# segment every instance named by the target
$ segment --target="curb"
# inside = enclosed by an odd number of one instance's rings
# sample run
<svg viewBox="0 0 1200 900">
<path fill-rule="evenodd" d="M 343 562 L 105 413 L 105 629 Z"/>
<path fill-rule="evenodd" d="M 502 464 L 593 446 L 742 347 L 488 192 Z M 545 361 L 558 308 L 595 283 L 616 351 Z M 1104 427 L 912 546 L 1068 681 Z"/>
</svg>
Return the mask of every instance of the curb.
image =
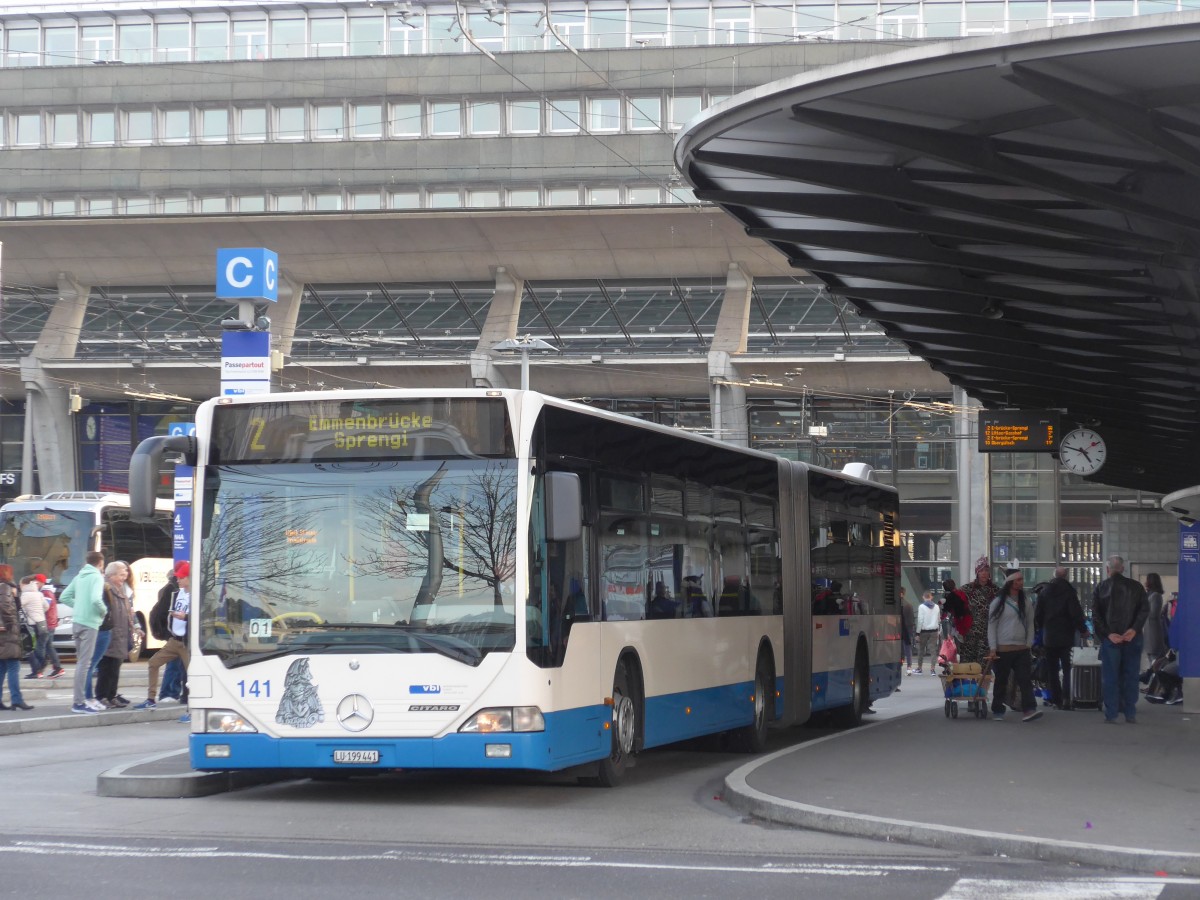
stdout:
<svg viewBox="0 0 1200 900">
<path fill-rule="evenodd" d="M 733 808 L 759 819 L 836 834 L 902 842 L 983 856 L 999 856 L 1109 868 L 1149 869 L 1176 875 L 1195 875 L 1200 872 L 1200 853 L 1172 852 L 1018 836 L 832 810 L 768 795 L 749 786 L 747 778 L 756 769 L 778 758 L 883 724 L 879 722 L 784 749 L 739 767 L 726 777 L 724 798 Z M 891 722 L 926 711 L 920 710 L 887 720 Z"/>
<path fill-rule="evenodd" d="M 188 767 L 187 750 L 172 750 L 108 770 L 97 777 L 97 792 L 99 796 L 123 798 L 172 799 L 202 797 L 277 780 L 279 776 L 253 772 L 200 772 L 189 769 L 184 772 L 138 774 L 132 770 L 181 757 L 181 764 Z"/>
<path fill-rule="evenodd" d="M 61 713 L 0 721 L 0 736 L 82 728 L 100 727 L 153 721 L 176 720 L 186 711 L 186 707 L 173 705 L 152 710 L 111 710 L 90 715 L 71 713 Z"/>
</svg>

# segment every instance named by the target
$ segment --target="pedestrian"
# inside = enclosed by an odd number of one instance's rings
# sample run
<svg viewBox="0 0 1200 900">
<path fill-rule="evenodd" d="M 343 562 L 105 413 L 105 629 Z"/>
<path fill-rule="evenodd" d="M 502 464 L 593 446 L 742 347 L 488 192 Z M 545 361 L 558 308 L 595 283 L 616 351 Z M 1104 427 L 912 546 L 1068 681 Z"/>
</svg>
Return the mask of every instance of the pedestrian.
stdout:
<svg viewBox="0 0 1200 900">
<path fill-rule="evenodd" d="M 1051 705 L 1062 710 L 1071 709 L 1071 654 L 1081 635 L 1087 635 L 1085 616 L 1076 591 L 1067 578 L 1067 568 L 1060 566 L 1055 569 L 1053 578 L 1042 589 L 1035 607 L 1035 630 L 1041 632 L 1045 666 L 1045 679 Z"/>
<path fill-rule="evenodd" d="M 962 633 L 958 653 L 959 661 L 966 663 L 973 662 L 981 664 L 988 655 L 988 632 L 989 612 L 992 603 L 998 592 L 992 580 L 990 559 L 986 556 L 981 556 L 975 564 L 975 578 L 961 587 L 960 592 L 966 601 L 967 607 L 965 615 L 971 616 L 971 626 Z"/>
<path fill-rule="evenodd" d="M 25 679 L 42 679 L 47 656 L 47 648 L 53 652 L 50 634 L 45 621 L 50 604 L 42 592 L 34 574 L 21 579 L 19 601 L 27 624 L 34 634 L 34 647 L 28 658 L 32 669 Z M 55 669 L 59 668 L 56 653 L 54 659 Z"/>
<path fill-rule="evenodd" d="M 58 602 L 54 587 L 48 583 L 47 575 L 39 573 L 34 576 L 48 604 L 45 614 L 46 625 L 50 638 L 47 644 L 45 658 L 52 663 L 53 668 L 47 677 L 58 678 L 65 674 L 65 670 L 62 665 L 54 643 L 54 636 L 59 624 L 58 610 L 57 606 Z"/>
<path fill-rule="evenodd" d="M 133 614 L 131 595 L 128 586 L 130 567 L 124 561 L 114 561 L 105 568 L 105 596 L 111 622 L 109 642 L 98 664 L 95 682 L 95 700 L 106 709 L 118 709 L 129 705 L 129 701 L 118 693 L 120 672 L 123 662 L 128 659 L 133 640 L 133 633 L 137 627 Z"/>
<path fill-rule="evenodd" d="M 174 571 L 178 584 L 171 601 L 168 616 L 170 636 L 164 645 L 149 660 L 149 679 L 147 700 L 137 705 L 134 709 L 153 709 L 158 708 L 155 699 L 159 677 L 159 668 L 178 658 L 186 671 L 190 658 L 187 639 L 190 610 L 190 565 L 186 560 L 177 564 Z M 186 703 L 187 689 L 185 682 L 181 703 Z"/>
<path fill-rule="evenodd" d="M 35 708 L 25 703 L 20 687 L 20 663 L 22 655 L 19 616 L 17 610 L 17 590 L 9 581 L 0 582 L 0 710 L 16 709 L 29 710 Z M 3 701 L 3 687 L 7 680 L 12 706 L 6 706 Z"/>
<path fill-rule="evenodd" d="M 1164 590 L 1160 575 L 1156 573 L 1148 573 L 1144 579 L 1148 609 L 1148 616 L 1143 630 L 1144 646 L 1148 664 L 1152 664 L 1160 657 L 1166 653 L 1168 643 L 1163 625 L 1164 597 Z"/>
<path fill-rule="evenodd" d="M 993 660 L 994 688 L 992 707 L 993 719 L 1002 721 L 1005 716 L 1005 701 L 1010 674 L 1015 678 L 1020 694 L 1023 722 L 1034 721 L 1043 715 L 1038 708 L 1032 685 L 1032 658 L 1030 650 L 1034 631 L 1034 611 L 1023 590 L 1024 580 L 1019 569 L 1008 573 L 1000 594 L 992 601 L 987 614 L 987 632 L 989 658 Z"/>
<path fill-rule="evenodd" d="M 918 648 L 916 673 L 922 674 L 924 661 L 927 653 L 930 660 L 930 669 L 932 674 L 937 674 L 937 661 L 940 644 L 940 628 L 941 610 L 934 598 L 932 591 L 925 591 L 922 596 L 922 602 L 917 611 L 917 630 Z"/>
<path fill-rule="evenodd" d="M 901 621 L 902 656 L 905 662 L 908 676 L 914 674 L 912 659 L 912 652 L 915 633 L 915 615 L 912 605 L 908 602 L 905 587 L 899 587 L 899 594 Z"/>
<path fill-rule="evenodd" d="M 100 570 L 104 563 L 103 553 L 92 551 L 85 556 L 86 563 L 58 598 L 60 603 L 74 609 L 73 634 L 76 646 L 76 666 L 74 682 L 72 713 L 88 714 L 99 712 L 103 707 L 87 697 L 91 692 L 90 676 L 101 626 L 107 614 L 107 607 L 104 601 L 104 577 Z"/>
<path fill-rule="evenodd" d="M 1124 559 L 1114 554 L 1107 561 L 1108 577 L 1095 588 L 1093 599 L 1093 618 L 1095 633 L 1100 642 L 1101 685 L 1106 723 L 1116 723 L 1118 715 L 1123 714 L 1127 723 L 1136 723 L 1136 705 L 1139 694 L 1139 672 L 1144 644 L 1143 631 L 1149 612 L 1145 589 L 1139 582 L 1124 575 Z"/>
</svg>

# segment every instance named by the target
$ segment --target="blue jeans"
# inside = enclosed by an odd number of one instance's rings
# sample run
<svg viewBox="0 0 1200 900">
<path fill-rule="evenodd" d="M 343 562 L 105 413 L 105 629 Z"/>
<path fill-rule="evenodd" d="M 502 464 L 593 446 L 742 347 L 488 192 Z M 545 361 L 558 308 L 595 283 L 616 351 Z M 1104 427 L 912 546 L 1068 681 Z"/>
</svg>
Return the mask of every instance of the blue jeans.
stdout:
<svg viewBox="0 0 1200 900">
<path fill-rule="evenodd" d="M 61 668 L 60 660 L 54 647 L 52 635 L 45 624 L 37 624 L 33 626 L 36 636 L 36 648 L 29 659 L 32 673 L 36 674 L 42 671 L 47 661 L 51 661 L 55 669 Z"/>
<path fill-rule="evenodd" d="M 183 691 L 184 669 L 182 662 L 178 659 L 173 659 L 166 664 L 163 673 L 163 680 L 158 699 L 162 700 L 167 698 L 180 699 Z"/>
<path fill-rule="evenodd" d="M 11 702 L 14 706 L 23 704 L 24 700 L 20 690 L 20 659 L 1 659 L 0 664 L 0 703 L 3 699 L 3 683 L 6 678 L 11 698 Z"/>
<path fill-rule="evenodd" d="M 100 661 L 110 644 L 112 634 L 111 630 L 102 630 L 97 632 L 94 654 L 88 668 L 84 686 L 86 699 L 93 700 L 93 676 Z"/>
<path fill-rule="evenodd" d="M 1117 645 L 1105 637 L 1101 645 L 1099 654 L 1100 658 L 1104 714 L 1107 719 L 1114 719 L 1121 713 L 1130 721 L 1136 717 L 1135 707 L 1138 699 L 1140 666 L 1143 653 L 1143 637 L 1139 634 L 1131 641 Z"/>
</svg>

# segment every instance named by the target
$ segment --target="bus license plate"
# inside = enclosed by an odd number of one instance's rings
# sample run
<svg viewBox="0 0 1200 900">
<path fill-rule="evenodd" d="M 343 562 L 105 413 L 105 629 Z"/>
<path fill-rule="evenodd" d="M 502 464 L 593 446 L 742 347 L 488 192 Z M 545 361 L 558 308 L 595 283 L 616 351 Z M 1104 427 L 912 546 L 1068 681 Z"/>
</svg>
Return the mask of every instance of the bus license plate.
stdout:
<svg viewBox="0 0 1200 900">
<path fill-rule="evenodd" d="M 333 750 L 333 762 L 337 764 L 377 764 L 379 761 L 379 750 Z"/>
</svg>

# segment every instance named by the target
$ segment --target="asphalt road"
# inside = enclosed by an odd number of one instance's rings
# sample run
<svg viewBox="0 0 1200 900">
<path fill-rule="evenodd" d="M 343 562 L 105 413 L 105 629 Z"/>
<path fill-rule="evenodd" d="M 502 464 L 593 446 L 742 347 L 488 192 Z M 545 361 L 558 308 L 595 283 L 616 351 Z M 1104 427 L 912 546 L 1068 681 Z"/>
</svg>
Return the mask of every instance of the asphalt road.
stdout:
<svg viewBox="0 0 1200 900">
<path fill-rule="evenodd" d="M 1180 900 L 1200 895 L 1200 882 L 1163 882 L 1004 859 L 966 857 L 939 851 L 773 827 L 742 819 L 719 799 L 723 776 L 747 758 L 701 745 L 675 747 L 646 754 L 619 789 L 584 788 L 563 777 L 406 773 L 336 782 L 287 781 L 204 798 L 177 800 L 112 799 L 96 796 L 96 776 L 107 769 L 184 745 L 187 726 L 172 721 L 10 736 L 0 739 L 0 874 L 7 895 L 80 893 L 92 900 L 168 892 L 173 898 L 323 898 L 352 892 L 357 897 L 592 897 L 616 894 L 643 897 L 762 897 L 915 900 L 1102 900 L 1108 898 Z M 826 733 L 806 728 L 774 739 L 772 750 Z"/>
</svg>

